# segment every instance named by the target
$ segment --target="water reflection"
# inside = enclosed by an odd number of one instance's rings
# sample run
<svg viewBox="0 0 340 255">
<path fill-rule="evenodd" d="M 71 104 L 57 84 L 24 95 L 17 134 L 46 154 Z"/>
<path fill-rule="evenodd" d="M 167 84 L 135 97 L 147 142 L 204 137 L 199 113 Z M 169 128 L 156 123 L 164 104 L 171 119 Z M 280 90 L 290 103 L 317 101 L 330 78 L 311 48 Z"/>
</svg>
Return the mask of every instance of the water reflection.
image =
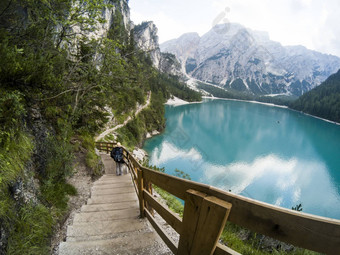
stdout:
<svg viewBox="0 0 340 255">
<path fill-rule="evenodd" d="M 329 217 L 340 219 L 339 172 L 339 164 L 340 128 L 334 125 L 319 125 L 319 121 L 309 117 L 298 117 L 298 113 L 283 109 L 238 102 L 213 101 L 207 103 L 168 108 L 166 112 L 167 126 L 165 133 L 148 141 L 145 146 L 150 155 L 150 162 L 160 167 L 165 167 L 168 173 L 174 174 L 174 169 L 178 168 L 190 174 L 193 180 L 202 182 L 252 198 L 288 208 L 302 203 L 303 211 Z M 330 135 L 325 131 L 331 129 Z"/>
</svg>

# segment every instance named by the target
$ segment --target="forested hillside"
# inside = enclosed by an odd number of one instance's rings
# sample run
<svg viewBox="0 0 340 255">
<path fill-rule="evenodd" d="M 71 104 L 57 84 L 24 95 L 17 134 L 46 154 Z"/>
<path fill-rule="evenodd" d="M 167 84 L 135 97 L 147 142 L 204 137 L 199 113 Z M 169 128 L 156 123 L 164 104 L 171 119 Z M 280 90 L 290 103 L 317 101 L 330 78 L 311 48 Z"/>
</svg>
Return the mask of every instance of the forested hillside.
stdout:
<svg viewBox="0 0 340 255">
<path fill-rule="evenodd" d="M 197 88 L 202 89 L 210 94 L 215 97 L 222 98 L 233 99 L 251 101 L 255 101 L 279 105 L 283 105 L 287 106 L 293 101 L 295 97 L 291 96 L 280 95 L 278 96 L 273 97 L 269 96 L 260 96 L 245 92 L 241 92 L 234 90 L 230 89 L 226 90 L 225 89 L 210 85 L 200 82 L 198 82 Z"/>
<path fill-rule="evenodd" d="M 144 104 L 148 92 L 152 91 L 151 106 L 142 112 L 141 117 L 136 118 L 121 132 L 121 138 L 132 146 L 141 142 L 146 131 L 160 130 L 165 126 L 163 102 L 173 94 L 188 100 L 196 100 L 201 96 L 191 91 L 182 92 L 182 87 L 177 78 L 160 73 L 153 67 L 149 56 L 135 45 L 130 24 L 125 22 L 124 13 L 128 12 L 128 5 L 126 0 L 105 1 L 101 0 L 84 1 L 56 0 L 37 1 L 33 0 L 1 0 L 0 5 L 0 194 L 0 254 L 49 254 L 50 238 L 56 224 L 62 220 L 67 210 L 68 195 L 73 195 L 78 192 L 65 181 L 72 173 L 76 152 L 85 152 L 86 162 L 93 175 L 99 175 L 98 158 L 94 151 L 94 136 L 101 131 L 109 119 L 108 107 L 117 119 L 135 109 L 136 104 Z M 115 13 L 104 36 L 98 36 L 95 30 L 102 29 L 107 22 L 102 14 L 111 12 Z"/>
<path fill-rule="evenodd" d="M 303 95 L 297 100 L 292 103 L 290 107 L 297 110 L 323 118 L 337 122 L 340 122 L 340 70 L 335 74 L 331 75 L 328 79 L 319 86 L 310 91 Z"/>
</svg>

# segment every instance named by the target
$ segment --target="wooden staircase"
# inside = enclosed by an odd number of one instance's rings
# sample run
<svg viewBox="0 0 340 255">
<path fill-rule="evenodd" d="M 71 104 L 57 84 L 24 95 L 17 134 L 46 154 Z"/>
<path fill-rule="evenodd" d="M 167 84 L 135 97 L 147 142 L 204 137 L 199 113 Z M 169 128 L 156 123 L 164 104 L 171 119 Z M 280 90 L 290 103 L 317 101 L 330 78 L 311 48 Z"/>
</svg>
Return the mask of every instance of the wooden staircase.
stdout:
<svg viewBox="0 0 340 255">
<path fill-rule="evenodd" d="M 80 212 L 75 215 L 72 225 L 67 228 L 67 240 L 59 245 L 59 255 L 98 254 L 172 254 L 170 251 L 145 218 L 141 219 L 139 216 L 139 206 L 138 199 L 129 173 L 121 176 L 117 176 L 113 174 L 114 164 L 113 160 L 106 154 L 101 155 L 105 166 L 106 174 L 94 183 L 91 192 L 91 196 L 86 205 L 83 205 Z"/>
</svg>

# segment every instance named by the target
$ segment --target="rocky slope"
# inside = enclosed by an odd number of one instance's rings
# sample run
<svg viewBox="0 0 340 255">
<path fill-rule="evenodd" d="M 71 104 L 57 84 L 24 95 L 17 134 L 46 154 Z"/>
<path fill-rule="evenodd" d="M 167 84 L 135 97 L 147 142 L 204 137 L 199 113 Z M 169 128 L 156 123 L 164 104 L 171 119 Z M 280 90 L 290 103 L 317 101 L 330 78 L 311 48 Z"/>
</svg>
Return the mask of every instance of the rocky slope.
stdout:
<svg viewBox="0 0 340 255">
<path fill-rule="evenodd" d="M 340 67 L 340 58 L 309 50 L 302 46 L 294 46 L 284 47 L 279 43 L 271 41 L 267 33 L 257 31 L 253 31 L 238 24 L 222 24 L 215 27 L 201 37 L 196 33 L 183 34 L 180 38 L 166 42 L 161 45 L 161 51 L 175 54 L 177 58 L 181 63 L 182 71 L 199 80 L 206 82 L 212 83 L 227 89 L 230 88 L 240 91 L 248 91 L 254 94 L 286 94 L 299 96 L 317 86 L 322 82 L 331 74 L 337 71 Z"/>
<path fill-rule="evenodd" d="M 155 24 L 151 21 L 147 22 L 144 22 L 134 27 L 134 34 L 135 40 L 139 48 L 146 52 L 149 55 L 154 66 L 162 72 L 170 74 L 180 76 L 184 76 L 180 68 L 180 64 L 174 55 L 170 53 L 161 53 L 158 40 L 158 30 Z"/>
</svg>

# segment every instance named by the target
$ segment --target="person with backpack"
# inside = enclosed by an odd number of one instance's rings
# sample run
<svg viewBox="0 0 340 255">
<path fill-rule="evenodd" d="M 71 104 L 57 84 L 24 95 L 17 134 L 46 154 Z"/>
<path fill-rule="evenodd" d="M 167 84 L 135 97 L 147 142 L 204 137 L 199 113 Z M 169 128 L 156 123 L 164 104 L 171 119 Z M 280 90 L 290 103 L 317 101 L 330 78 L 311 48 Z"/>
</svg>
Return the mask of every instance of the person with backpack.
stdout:
<svg viewBox="0 0 340 255">
<path fill-rule="evenodd" d="M 114 147 L 111 151 L 110 155 L 116 163 L 116 175 L 122 175 L 122 164 L 125 163 L 123 157 L 123 148 L 122 148 L 120 143 L 118 142 L 116 147 Z"/>
</svg>

